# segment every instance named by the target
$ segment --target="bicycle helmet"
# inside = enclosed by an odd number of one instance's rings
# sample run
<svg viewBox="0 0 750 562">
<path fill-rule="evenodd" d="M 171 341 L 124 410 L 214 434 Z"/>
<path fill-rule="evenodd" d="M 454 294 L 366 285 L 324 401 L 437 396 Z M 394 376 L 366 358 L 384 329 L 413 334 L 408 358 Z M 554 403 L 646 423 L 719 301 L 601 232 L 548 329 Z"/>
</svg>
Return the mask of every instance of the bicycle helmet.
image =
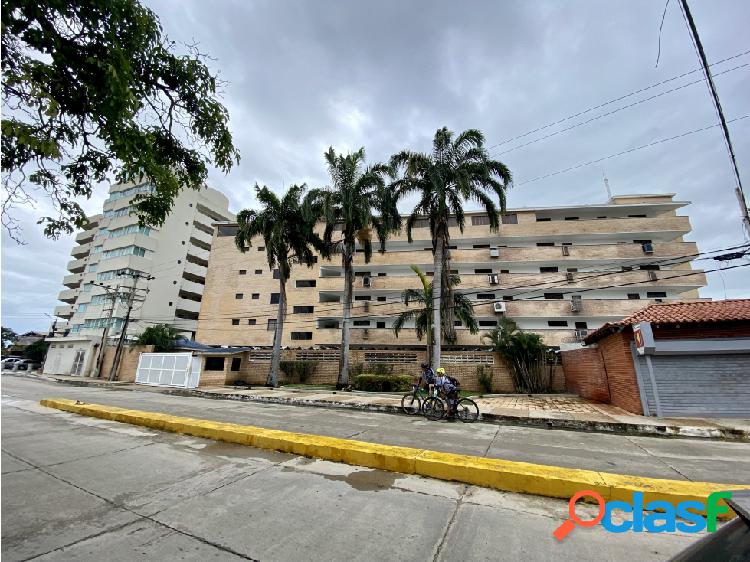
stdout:
<svg viewBox="0 0 750 562">
<path fill-rule="evenodd" d="M 445 373 L 445 369 L 441 367 L 442 368 L 438 368 L 436 372 L 440 375 L 444 375 Z"/>
</svg>

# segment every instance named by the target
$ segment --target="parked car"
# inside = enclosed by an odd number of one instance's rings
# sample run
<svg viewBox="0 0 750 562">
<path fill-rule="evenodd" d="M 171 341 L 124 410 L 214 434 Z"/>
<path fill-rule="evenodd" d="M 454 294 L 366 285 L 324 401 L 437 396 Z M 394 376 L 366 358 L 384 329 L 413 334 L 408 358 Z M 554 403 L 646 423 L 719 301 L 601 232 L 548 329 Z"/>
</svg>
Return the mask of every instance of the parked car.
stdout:
<svg viewBox="0 0 750 562">
<path fill-rule="evenodd" d="M 3 358 L 2 363 L 2 368 L 5 369 L 12 369 L 14 364 L 22 360 L 22 358 L 21 357 L 11 356 L 6 357 L 8 358 Z"/>
<path fill-rule="evenodd" d="M 37 370 L 41 368 L 41 364 L 40 363 L 30 359 L 21 359 L 13 364 L 12 370 L 17 371 L 28 371 Z"/>
</svg>

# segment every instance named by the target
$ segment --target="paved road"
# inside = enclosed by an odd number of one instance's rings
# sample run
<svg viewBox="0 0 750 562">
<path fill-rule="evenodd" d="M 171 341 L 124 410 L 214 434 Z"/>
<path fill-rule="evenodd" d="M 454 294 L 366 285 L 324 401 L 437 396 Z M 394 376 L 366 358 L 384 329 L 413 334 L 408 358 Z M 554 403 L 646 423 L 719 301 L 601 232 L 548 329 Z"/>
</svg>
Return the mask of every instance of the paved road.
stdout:
<svg viewBox="0 0 750 562">
<path fill-rule="evenodd" d="M 615 435 L 480 423 L 465 425 L 460 423 L 432 422 L 419 418 L 379 413 L 173 396 L 157 392 L 75 387 L 44 381 L 5 376 L 3 380 L 3 394 L 21 394 L 26 398 L 67 397 L 85 401 L 272 428 L 442 451 L 651 477 L 750 484 L 750 444 L 696 439 L 677 439 Z"/>
<path fill-rule="evenodd" d="M 79 561 L 184 560 L 514 560 L 665 560 L 695 540 L 695 535 L 607 534 L 600 528 L 578 529 L 561 545 L 550 535 L 567 514 L 565 502 L 350 466 L 177 435 L 65 413 L 38 406 L 39 395 L 79 395 L 90 401 L 157 406 L 163 401 L 189 405 L 205 414 L 224 411 L 225 403 L 133 392 L 127 393 L 74 389 L 3 377 L 2 388 L 2 553 L 4 560 L 75 560 Z M 385 415 L 368 428 L 364 418 L 347 412 L 328 419 L 324 411 L 302 408 L 282 409 L 246 404 L 225 405 L 247 409 L 246 420 L 310 430 L 351 436 L 354 426 L 360 431 L 383 431 L 401 418 Z M 593 517 L 590 506 L 579 508 L 582 517 Z M 547 439 L 559 438 L 558 432 L 546 432 Z"/>
</svg>

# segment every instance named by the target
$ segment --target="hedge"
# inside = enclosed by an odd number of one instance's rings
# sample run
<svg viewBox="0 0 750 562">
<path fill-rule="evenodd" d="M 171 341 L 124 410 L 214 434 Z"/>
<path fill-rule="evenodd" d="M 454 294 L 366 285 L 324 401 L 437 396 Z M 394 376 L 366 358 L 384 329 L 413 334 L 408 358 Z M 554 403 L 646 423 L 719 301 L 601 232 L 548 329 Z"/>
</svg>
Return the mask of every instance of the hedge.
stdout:
<svg viewBox="0 0 750 562">
<path fill-rule="evenodd" d="M 412 387 L 412 377 L 405 375 L 386 375 L 362 374 L 354 377 L 354 388 L 358 390 L 374 392 L 404 392 L 409 391 Z"/>
</svg>

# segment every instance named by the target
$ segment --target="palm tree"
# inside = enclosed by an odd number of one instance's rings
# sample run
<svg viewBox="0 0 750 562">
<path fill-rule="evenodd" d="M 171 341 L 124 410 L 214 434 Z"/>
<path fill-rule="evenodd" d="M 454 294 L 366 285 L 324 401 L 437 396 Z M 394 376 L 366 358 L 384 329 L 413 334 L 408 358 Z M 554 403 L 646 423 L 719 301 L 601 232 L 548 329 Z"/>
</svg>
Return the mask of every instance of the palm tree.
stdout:
<svg viewBox="0 0 750 562">
<path fill-rule="evenodd" d="M 315 216 L 304 206 L 300 203 L 305 193 L 306 185 L 292 185 L 280 200 L 267 186 L 260 187 L 256 183 L 255 190 L 262 210 L 246 209 L 237 214 L 238 231 L 234 241 L 241 252 L 245 252 L 251 246 L 253 238 L 259 236 L 263 238 L 268 263 L 271 270 L 278 269 L 279 277 L 279 304 L 275 329 L 271 366 L 267 380 L 268 385 L 277 387 L 284 319 L 286 312 L 286 284 L 290 276 L 292 265 L 297 262 L 310 267 L 315 263 L 315 249 L 325 257 L 329 254 L 322 239 L 314 232 Z"/>
<path fill-rule="evenodd" d="M 397 338 L 407 322 L 414 320 L 417 338 L 421 341 L 423 336 L 427 334 L 427 352 L 428 364 L 430 361 L 433 327 L 433 300 L 432 295 L 433 285 L 416 265 L 412 265 L 411 269 L 418 275 L 423 289 L 405 289 L 402 293 L 402 300 L 407 307 L 416 302 L 419 306 L 400 313 L 394 322 L 392 327 Z M 472 303 L 464 294 L 458 293 L 454 295 L 454 308 L 453 312 L 456 318 L 469 329 L 470 333 L 474 334 L 478 333 L 478 324 L 474 316 Z M 453 274 L 448 277 L 449 286 L 454 287 L 460 283 L 460 279 L 458 275 Z M 454 337 L 449 340 L 445 332 L 446 340 L 450 343 L 455 343 L 455 330 Z"/>
<path fill-rule="evenodd" d="M 326 224 L 323 239 L 331 249 L 341 252 L 344 283 L 343 318 L 339 377 L 337 387 L 348 386 L 349 376 L 350 323 L 353 296 L 354 274 L 353 260 L 357 241 L 363 246 L 365 263 L 369 263 L 372 255 L 372 234 L 374 230 L 380 242 L 380 250 L 384 252 L 386 240 L 390 232 L 400 227 L 400 216 L 397 210 L 395 192 L 384 180 L 391 168 L 380 163 L 366 167 L 364 149 L 345 155 L 337 154 L 331 146 L 324 155 L 331 180 L 331 187 L 310 191 L 307 200 L 308 205 L 315 210 Z"/>
<path fill-rule="evenodd" d="M 454 297 L 449 284 L 443 283 L 443 277 L 450 275 L 449 230 L 451 214 L 455 216 L 456 224 L 463 233 L 465 222 L 463 203 L 467 200 L 477 202 L 487 214 L 491 231 L 499 230 L 500 213 L 504 212 L 506 201 L 505 192 L 512 180 L 511 173 L 503 163 L 490 158 L 484 146 L 484 138 L 481 132 L 475 129 L 466 130 L 454 138 L 454 133 L 443 127 L 436 132 L 433 141 L 433 150 L 431 154 L 403 151 L 393 156 L 391 162 L 393 169 L 402 171 L 402 177 L 394 182 L 399 198 L 413 194 L 417 195 L 419 199 L 406 223 L 408 241 L 412 242 L 412 229 L 419 220 L 427 219 L 429 223 L 434 257 L 434 299 L 439 304 L 432 310 L 434 331 L 432 361 L 435 368 L 440 367 L 441 330 L 441 312 L 446 331 L 450 334 L 453 330 Z M 489 194 L 497 196 L 499 207 Z"/>
</svg>

